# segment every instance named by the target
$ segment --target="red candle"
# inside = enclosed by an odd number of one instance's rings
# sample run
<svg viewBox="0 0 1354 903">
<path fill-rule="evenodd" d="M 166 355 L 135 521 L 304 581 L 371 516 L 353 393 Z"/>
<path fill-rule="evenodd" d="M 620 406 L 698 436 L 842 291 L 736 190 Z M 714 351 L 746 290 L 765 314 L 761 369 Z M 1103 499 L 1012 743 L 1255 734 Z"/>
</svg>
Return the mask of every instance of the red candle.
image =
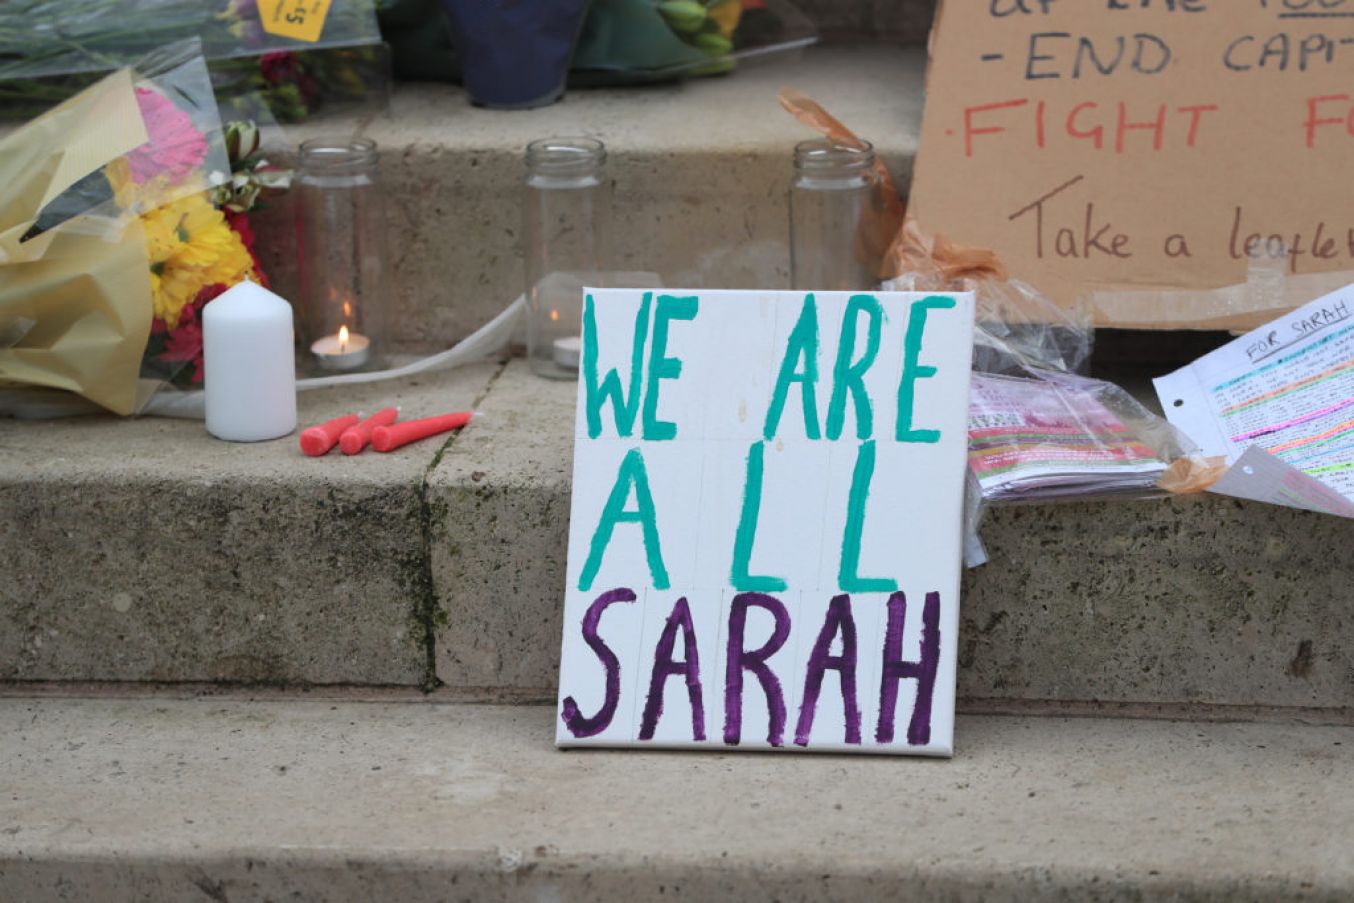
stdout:
<svg viewBox="0 0 1354 903">
<path fill-rule="evenodd" d="M 381 426 L 387 426 L 394 423 L 398 416 L 398 409 L 391 407 L 379 411 L 364 421 L 348 428 L 340 436 L 339 443 L 342 453 L 346 455 L 353 455 L 362 451 L 371 440 L 374 429 Z"/>
<path fill-rule="evenodd" d="M 371 442 L 373 448 L 379 452 L 389 452 L 415 441 L 462 427 L 472 418 L 472 412 L 458 412 L 449 414 L 377 427 L 373 430 Z"/>
<path fill-rule="evenodd" d="M 300 435 L 300 449 L 308 456 L 322 456 L 332 449 L 339 441 L 341 434 L 350 427 L 358 423 L 359 417 L 353 414 L 333 419 L 323 424 L 304 430 Z"/>
</svg>

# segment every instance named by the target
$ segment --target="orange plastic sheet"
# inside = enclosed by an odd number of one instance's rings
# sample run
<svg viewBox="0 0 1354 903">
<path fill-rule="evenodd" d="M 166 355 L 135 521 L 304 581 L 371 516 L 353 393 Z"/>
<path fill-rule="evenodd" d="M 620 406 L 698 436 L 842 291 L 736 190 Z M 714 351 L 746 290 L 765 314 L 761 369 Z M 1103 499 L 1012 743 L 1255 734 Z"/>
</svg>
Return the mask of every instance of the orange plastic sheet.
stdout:
<svg viewBox="0 0 1354 903">
<path fill-rule="evenodd" d="M 855 239 L 857 254 L 881 279 L 895 275 L 886 268 L 890 248 L 901 228 L 904 217 L 904 206 L 895 183 L 883 161 L 875 157 L 875 190 L 871 206 L 858 224 Z M 862 150 L 867 144 L 815 101 L 795 89 L 783 86 L 778 93 L 778 100 L 783 108 L 801 122 L 819 132 L 836 145 Z"/>
<path fill-rule="evenodd" d="M 1157 484 L 1158 488 L 1170 493 L 1180 495 L 1202 493 L 1211 488 L 1228 469 L 1225 457 L 1210 457 L 1190 456 L 1179 458 L 1171 463 Z"/>
</svg>

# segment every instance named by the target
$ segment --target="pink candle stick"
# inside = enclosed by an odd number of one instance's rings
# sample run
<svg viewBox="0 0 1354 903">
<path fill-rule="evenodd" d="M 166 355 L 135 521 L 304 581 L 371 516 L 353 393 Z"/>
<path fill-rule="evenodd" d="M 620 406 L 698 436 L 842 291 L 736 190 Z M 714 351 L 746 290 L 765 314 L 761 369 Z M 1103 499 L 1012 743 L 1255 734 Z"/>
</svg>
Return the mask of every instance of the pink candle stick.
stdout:
<svg viewBox="0 0 1354 903">
<path fill-rule="evenodd" d="M 377 452 L 389 452 L 415 441 L 462 427 L 472 418 L 472 412 L 458 412 L 449 414 L 377 427 L 373 430 L 371 444 Z"/>
<path fill-rule="evenodd" d="M 388 426 L 394 423 L 398 416 L 398 409 L 391 407 L 379 411 L 364 421 L 346 429 L 339 438 L 339 443 L 342 453 L 346 455 L 353 455 L 362 451 L 371 440 L 373 432 L 377 427 Z"/>
<path fill-rule="evenodd" d="M 355 414 L 333 419 L 321 425 L 308 428 L 300 434 L 300 449 L 308 456 L 322 456 L 332 449 L 339 441 L 341 435 L 345 430 L 359 422 L 359 417 Z"/>
</svg>

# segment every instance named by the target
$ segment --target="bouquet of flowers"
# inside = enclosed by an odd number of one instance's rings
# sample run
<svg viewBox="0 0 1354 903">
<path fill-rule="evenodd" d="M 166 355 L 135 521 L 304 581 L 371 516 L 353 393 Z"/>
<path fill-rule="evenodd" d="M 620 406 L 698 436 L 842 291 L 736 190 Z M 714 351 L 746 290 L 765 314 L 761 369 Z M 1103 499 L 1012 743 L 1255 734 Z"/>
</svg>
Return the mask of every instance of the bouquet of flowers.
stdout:
<svg viewBox="0 0 1354 903">
<path fill-rule="evenodd" d="M 362 98 L 371 85 L 386 78 L 373 0 L 331 0 L 322 6 L 288 0 L 7 0 L 0 4 L 0 108 L 7 117 L 31 117 L 93 83 L 103 73 L 130 64 L 159 47 L 190 38 L 199 38 L 222 101 L 261 97 L 280 121 L 292 121 L 304 117 L 327 99 Z"/>
<path fill-rule="evenodd" d="M 260 199 L 287 186 L 288 173 L 270 166 L 258 154 L 258 130 L 250 122 L 221 126 L 206 68 L 195 41 L 169 47 L 132 69 L 119 71 L 0 141 L 0 335 L 0 384 L 66 390 L 122 415 L 135 412 L 165 383 L 201 381 L 200 311 L 213 297 L 244 279 L 267 282 L 254 254 L 248 213 Z"/>
<path fill-rule="evenodd" d="M 238 282 L 249 279 L 265 286 L 269 283 L 254 249 L 255 240 L 248 214 L 261 199 L 289 187 L 290 171 L 274 167 L 259 155 L 259 130 L 253 122 L 228 122 L 224 131 L 231 172 L 230 178 L 161 206 L 152 206 L 141 217 L 151 271 L 153 318 L 149 343 L 143 361 L 141 378 L 162 379 L 180 385 L 197 385 L 203 381 L 201 315 L 204 305 Z M 110 174 L 119 203 L 133 208 L 154 192 L 118 166 Z M 196 134 L 180 113 L 163 124 L 166 147 L 192 145 Z M 153 104 L 160 105 L 165 99 L 154 94 Z"/>
</svg>

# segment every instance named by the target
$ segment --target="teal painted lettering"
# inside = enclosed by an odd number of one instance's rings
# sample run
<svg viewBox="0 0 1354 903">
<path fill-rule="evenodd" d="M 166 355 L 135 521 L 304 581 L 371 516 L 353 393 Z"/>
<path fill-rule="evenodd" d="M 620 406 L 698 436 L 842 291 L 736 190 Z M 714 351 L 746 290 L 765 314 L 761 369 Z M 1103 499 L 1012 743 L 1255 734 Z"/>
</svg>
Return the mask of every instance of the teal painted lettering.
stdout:
<svg viewBox="0 0 1354 903">
<path fill-rule="evenodd" d="M 940 296 L 930 296 L 911 303 L 906 336 L 904 342 L 904 356 L 902 373 L 897 398 L 896 440 L 902 442 L 934 444 L 940 440 L 940 431 L 931 429 L 915 429 L 912 425 L 915 403 L 915 385 L 918 380 L 933 377 L 937 374 L 937 368 L 919 363 L 928 312 L 934 309 L 950 309 L 956 307 L 956 299 Z"/>
<path fill-rule="evenodd" d="M 670 320 L 694 320 L 698 310 L 698 298 L 694 296 L 682 297 L 659 295 L 655 309 L 649 365 L 642 419 L 642 437 L 647 440 L 671 440 L 677 436 L 677 424 L 656 419 L 660 380 L 679 378 L 683 365 L 680 359 L 665 356 Z"/>
<path fill-rule="evenodd" d="M 805 436 L 815 440 L 820 438 L 816 401 L 818 338 L 818 325 L 814 295 L 810 293 L 806 296 L 799 319 L 789 337 L 773 392 L 764 427 L 764 438 L 770 439 L 775 437 L 786 402 L 791 383 L 797 382 L 801 384 L 803 410 L 805 422 Z"/>
<path fill-rule="evenodd" d="M 602 433 L 601 410 L 609 396 L 611 400 L 617 434 L 626 438 L 633 433 L 634 423 L 639 410 L 643 355 L 647 335 L 652 292 L 645 292 L 635 320 L 628 398 L 622 391 L 620 374 L 614 368 L 608 371 L 603 381 L 598 382 L 598 341 L 594 302 L 591 295 L 585 296 L 583 332 L 583 376 L 585 383 L 586 418 L 590 438 L 596 438 Z"/>
<path fill-rule="evenodd" d="M 864 577 L 858 576 L 859 562 L 868 497 L 875 466 L 876 451 L 874 439 L 863 443 L 859 448 L 850 488 L 839 570 L 838 585 L 843 592 L 890 592 L 897 589 L 897 582 L 890 578 Z"/>
<path fill-rule="evenodd" d="M 602 511 L 598 525 L 591 540 L 589 553 L 581 573 L 578 588 L 583 591 L 590 590 L 601 564 L 602 558 L 618 523 L 636 523 L 640 524 L 653 586 L 658 589 L 667 589 L 670 585 L 669 577 L 663 562 L 656 520 L 655 508 L 644 462 L 639 448 L 628 451 L 619 468 L 617 478 Z M 636 499 L 636 510 L 625 510 L 632 485 Z"/>
<path fill-rule="evenodd" d="M 880 347 L 883 312 L 878 299 L 868 293 L 851 296 L 845 313 L 833 371 L 833 387 L 829 405 L 825 429 L 826 439 L 835 441 L 840 438 L 844 424 L 847 395 L 848 391 L 854 404 L 857 438 L 863 440 L 872 436 L 872 406 L 863 382 L 864 374 L 875 361 Z M 868 315 L 865 347 L 859 359 L 852 362 L 857 337 L 859 316 L 862 312 Z"/>
<path fill-rule="evenodd" d="M 762 490 L 765 443 L 757 442 L 751 446 L 747 457 L 745 483 L 742 507 L 736 533 L 730 579 L 732 588 L 739 591 L 766 592 L 784 591 L 787 587 L 787 582 L 779 577 L 749 574 L 749 564 L 755 540 Z"/>
</svg>

